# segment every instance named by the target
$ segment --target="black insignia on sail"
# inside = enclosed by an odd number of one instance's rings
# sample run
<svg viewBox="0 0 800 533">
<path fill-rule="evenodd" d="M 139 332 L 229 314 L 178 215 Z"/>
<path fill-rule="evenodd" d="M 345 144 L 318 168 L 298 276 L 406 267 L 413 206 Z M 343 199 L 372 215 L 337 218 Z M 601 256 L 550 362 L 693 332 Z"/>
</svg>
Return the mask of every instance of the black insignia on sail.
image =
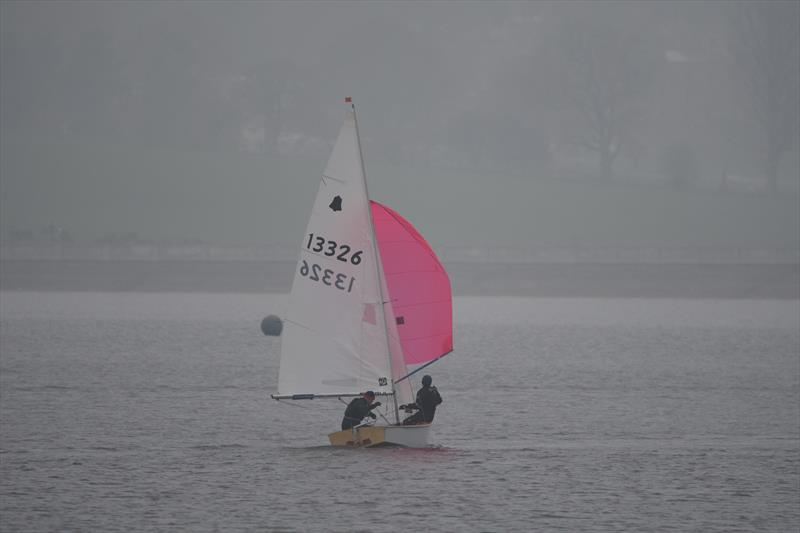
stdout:
<svg viewBox="0 0 800 533">
<path fill-rule="evenodd" d="M 333 211 L 341 211 L 342 209 L 342 198 L 338 195 L 333 198 L 333 199 L 329 206 Z"/>
</svg>

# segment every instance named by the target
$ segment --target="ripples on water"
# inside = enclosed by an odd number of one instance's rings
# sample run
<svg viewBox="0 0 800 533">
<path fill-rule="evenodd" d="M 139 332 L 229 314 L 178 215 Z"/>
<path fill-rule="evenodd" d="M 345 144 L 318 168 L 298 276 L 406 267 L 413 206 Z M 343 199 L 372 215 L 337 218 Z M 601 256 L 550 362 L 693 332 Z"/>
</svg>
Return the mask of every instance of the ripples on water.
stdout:
<svg viewBox="0 0 800 533">
<path fill-rule="evenodd" d="M 282 298 L 220 295 L 2 293 L 0 334 L 0 530 L 134 530 L 149 529 L 320 531 L 394 531 L 423 529 L 451 531 L 620 531 L 697 530 L 708 531 L 793 531 L 800 522 L 800 331 L 800 303 L 793 301 L 458 299 L 456 351 L 430 370 L 446 401 L 437 414 L 436 448 L 356 450 L 328 448 L 324 435 L 338 426 L 343 407 L 336 402 L 278 403 L 267 398 L 276 385 L 278 342 L 259 334 L 260 317 L 280 309 Z"/>
</svg>

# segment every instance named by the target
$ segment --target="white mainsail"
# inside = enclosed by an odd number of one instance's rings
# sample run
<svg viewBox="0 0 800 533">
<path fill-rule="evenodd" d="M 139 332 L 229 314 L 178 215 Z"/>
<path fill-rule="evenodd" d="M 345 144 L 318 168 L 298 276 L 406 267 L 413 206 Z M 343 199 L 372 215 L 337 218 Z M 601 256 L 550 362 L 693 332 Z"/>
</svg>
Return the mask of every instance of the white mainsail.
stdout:
<svg viewBox="0 0 800 533">
<path fill-rule="evenodd" d="M 397 403 L 409 403 L 412 397 L 411 384 L 405 379 L 393 392 L 393 380 L 407 373 L 377 249 L 366 185 L 354 110 L 349 109 L 323 175 L 303 241 L 289 300 L 289 305 L 284 324 L 277 395 L 353 395 L 370 389 L 380 393 L 395 393 Z"/>
</svg>

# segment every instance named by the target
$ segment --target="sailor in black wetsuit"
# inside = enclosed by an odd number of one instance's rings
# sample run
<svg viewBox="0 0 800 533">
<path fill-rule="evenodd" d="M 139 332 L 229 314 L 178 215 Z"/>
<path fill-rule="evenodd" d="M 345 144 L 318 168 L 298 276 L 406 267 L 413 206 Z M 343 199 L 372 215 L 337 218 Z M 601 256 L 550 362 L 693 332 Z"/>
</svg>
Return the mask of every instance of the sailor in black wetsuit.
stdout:
<svg viewBox="0 0 800 533">
<path fill-rule="evenodd" d="M 425 375 L 422 379 L 422 387 L 417 393 L 415 403 L 402 406 L 407 412 L 414 409 L 419 410 L 415 414 L 403 420 L 403 425 L 411 425 L 423 423 L 429 423 L 433 421 L 435 415 L 436 407 L 442 403 L 442 399 L 436 387 L 431 386 L 432 380 L 431 376 Z"/>
<path fill-rule="evenodd" d="M 342 430 L 350 429 L 354 426 L 359 425 L 367 415 L 374 419 L 377 417 L 371 411 L 382 404 L 379 402 L 373 402 L 376 394 L 372 391 L 366 391 L 361 397 L 353 399 L 347 406 L 341 426 Z"/>
</svg>

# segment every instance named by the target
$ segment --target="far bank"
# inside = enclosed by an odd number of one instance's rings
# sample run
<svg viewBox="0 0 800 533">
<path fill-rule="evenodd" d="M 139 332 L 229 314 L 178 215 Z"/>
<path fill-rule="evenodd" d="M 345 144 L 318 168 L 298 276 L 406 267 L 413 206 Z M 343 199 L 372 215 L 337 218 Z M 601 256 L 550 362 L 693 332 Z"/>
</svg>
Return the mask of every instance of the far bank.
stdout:
<svg viewBox="0 0 800 533">
<path fill-rule="evenodd" d="M 445 261 L 455 296 L 499 296 L 621 298 L 723 298 L 746 299 L 800 299 L 800 264 L 794 262 L 769 264 L 598 262 L 502 262 Z M 0 264 L 0 290 L 11 291 L 203 292 L 257 293 L 286 293 L 290 290 L 296 262 L 286 260 L 157 260 L 34 260 L 3 260 Z"/>
</svg>

